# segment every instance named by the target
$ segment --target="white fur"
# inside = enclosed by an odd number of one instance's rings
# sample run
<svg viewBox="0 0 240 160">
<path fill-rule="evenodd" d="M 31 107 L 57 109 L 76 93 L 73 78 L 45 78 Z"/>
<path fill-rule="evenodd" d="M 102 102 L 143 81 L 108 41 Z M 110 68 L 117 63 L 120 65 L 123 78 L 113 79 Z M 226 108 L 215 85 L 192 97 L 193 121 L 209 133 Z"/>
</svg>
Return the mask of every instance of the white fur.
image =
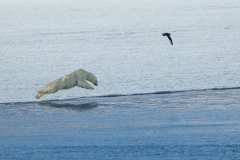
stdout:
<svg viewBox="0 0 240 160">
<path fill-rule="evenodd" d="M 58 91 L 59 90 L 72 88 L 76 86 L 87 89 L 95 89 L 89 85 L 86 81 L 86 80 L 97 86 L 98 84 L 96 76 L 92 73 L 82 69 L 79 69 L 71 73 L 56 80 L 49 83 L 42 89 L 38 91 L 36 98 L 38 99 L 46 94 L 52 94 Z"/>
</svg>

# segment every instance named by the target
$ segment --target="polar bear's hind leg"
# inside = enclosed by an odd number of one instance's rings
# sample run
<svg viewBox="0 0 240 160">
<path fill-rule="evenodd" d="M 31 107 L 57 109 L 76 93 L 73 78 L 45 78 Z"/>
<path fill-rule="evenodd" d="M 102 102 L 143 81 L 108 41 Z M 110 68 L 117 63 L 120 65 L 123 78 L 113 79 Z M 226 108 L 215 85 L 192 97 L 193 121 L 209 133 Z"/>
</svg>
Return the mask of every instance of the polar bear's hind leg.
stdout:
<svg viewBox="0 0 240 160">
<path fill-rule="evenodd" d="M 45 95 L 39 92 L 38 93 L 36 96 L 37 100 L 38 99 L 43 96 Z"/>
<path fill-rule="evenodd" d="M 53 87 L 52 88 L 52 84 L 51 87 L 47 86 L 47 87 L 38 91 L 36 98 L 38 99 L 46 94 L 52 94 L 58 91 L 58 89 Z"/>
</svg>

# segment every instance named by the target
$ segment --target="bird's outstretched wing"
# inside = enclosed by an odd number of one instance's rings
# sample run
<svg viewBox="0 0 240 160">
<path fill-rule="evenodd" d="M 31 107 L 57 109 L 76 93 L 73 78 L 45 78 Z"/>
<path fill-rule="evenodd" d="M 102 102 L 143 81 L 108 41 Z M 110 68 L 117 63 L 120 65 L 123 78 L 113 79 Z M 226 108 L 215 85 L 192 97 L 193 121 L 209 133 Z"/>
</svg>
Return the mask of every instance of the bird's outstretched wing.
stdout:
<svg viewBox="0 0 240 160">
<path fill-rule="evenodd" d="M 170 36 L 171 35 L 167 35 L 168 38 L 171 44 L 172 46 L 173 44 L 173 42 Z"/>
</svg>

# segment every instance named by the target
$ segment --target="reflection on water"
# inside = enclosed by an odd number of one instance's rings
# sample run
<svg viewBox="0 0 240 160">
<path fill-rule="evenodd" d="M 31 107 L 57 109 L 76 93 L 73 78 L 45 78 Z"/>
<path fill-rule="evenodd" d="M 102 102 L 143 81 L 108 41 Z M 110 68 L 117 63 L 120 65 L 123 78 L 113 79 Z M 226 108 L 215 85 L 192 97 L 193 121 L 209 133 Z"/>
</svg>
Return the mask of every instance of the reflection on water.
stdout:
<svg viewBox="0 0 240 160">
<path fill-rule="evenodd" d="M 95 102 L 85 103 L 72 103 L 66 102 L 68 103 L 60 102 L 62 103 L 50 101 L 45 101 L 43 102 L 39 102 L 38 105 L 43 106 L 50 108 L 64 108 L 78 111 L 89 110 L 97 107 L 98 105 L 99 104 Z"/>
</svg>

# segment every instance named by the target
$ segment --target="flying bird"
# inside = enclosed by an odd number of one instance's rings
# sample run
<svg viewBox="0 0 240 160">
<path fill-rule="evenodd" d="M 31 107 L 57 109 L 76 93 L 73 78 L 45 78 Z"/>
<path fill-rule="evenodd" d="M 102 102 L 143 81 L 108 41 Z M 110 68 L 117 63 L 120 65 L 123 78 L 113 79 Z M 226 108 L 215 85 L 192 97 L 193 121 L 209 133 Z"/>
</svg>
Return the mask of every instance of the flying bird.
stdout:
<svg viewBox="0 0 240 160">
<path fill-rule="evenodd" d="M 173 42 L 171 37 L 169 36 L 172 34 L 168 33 L 162 33 L 163 36 L 167 36 L 171 44 L 172 46 L 173 44 Z"/>
</svg>

